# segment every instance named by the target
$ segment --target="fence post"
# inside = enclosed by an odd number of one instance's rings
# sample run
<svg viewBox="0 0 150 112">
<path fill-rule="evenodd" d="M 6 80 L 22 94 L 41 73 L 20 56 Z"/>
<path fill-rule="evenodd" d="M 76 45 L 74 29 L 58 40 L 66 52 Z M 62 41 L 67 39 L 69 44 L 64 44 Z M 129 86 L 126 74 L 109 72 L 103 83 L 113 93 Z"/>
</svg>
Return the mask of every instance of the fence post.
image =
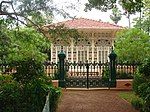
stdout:
<svg viewBox="0 0 150 112">
<path fill-rule="evenodd" d="M 65 64 L 64 65 L 65 61 L 64 61 L 66 57 L 65 53 L 63 52 L 63 48 L 61 48 L 61 51 L 58 55 L 59 60 L 58 69 L 59 72 L 58 77 L 59 83 L 59 87 L 65 87 L 65 66 L 64 68 Z"/>
<path fill-rule="evenodd" d="M 111 50 L 113 51 L 109 54 L 110 62 L 110 74 L 109 83 L 109 87 L 116 87 L 116 58 L 117 56 L 113 49 Z"/>
<path fill-rule="evenodd" d="M 85 64 L 87 71 L 87 89 L 89 89 L 89 68 L 88 59 Z"/>
</svg>

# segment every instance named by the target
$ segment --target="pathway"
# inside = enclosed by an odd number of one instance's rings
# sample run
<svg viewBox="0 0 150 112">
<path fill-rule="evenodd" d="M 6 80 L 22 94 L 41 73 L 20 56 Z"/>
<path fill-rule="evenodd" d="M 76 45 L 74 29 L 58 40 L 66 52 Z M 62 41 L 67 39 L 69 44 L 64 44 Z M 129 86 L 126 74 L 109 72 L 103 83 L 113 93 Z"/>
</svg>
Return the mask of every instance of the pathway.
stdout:
<svg viewBox="0 0 150 112">
<path fill-rule="evenodd" d="M 58 112 L 139 112 L 133 108 L 129 103 L 122 99 L 118 97 L 118 95 L 120 91 L 104 90 L 91 90 L 87 91 L 69 90 L 63 90 L 63 94 L 61 98 L 61 100 L 58 107 Z"/>
</svg>

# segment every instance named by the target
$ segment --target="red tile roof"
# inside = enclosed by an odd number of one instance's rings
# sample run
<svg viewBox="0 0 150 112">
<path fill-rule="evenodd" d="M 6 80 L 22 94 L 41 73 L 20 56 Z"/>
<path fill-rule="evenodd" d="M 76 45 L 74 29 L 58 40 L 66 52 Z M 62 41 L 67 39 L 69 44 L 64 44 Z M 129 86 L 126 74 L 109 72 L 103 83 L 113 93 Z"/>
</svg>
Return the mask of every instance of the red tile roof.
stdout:
<svg viewBox="0 0 150 112">
<path fill-rule="evenodd" d="M 64 24 L 66 27 L 78 29 L 79 28 L 92 28 L 95 29 L 93 28 L 100 29 L 119 29 L 123 28 L 123 27 L 113 24 L 111 24 L 107 22 L 98 21 L 90 19 L 82 18 L 76 18 L 78 19 L 69 20 L 57 23 L 57 24 L 61 25 L 59 24 Z"/>
</svg>

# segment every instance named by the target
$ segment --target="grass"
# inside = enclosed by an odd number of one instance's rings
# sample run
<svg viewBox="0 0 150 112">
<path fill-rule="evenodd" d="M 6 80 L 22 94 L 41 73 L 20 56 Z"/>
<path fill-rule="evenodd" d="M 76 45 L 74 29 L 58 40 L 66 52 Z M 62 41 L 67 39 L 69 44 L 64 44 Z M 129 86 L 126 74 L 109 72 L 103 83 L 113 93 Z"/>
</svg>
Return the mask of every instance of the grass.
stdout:
<svg viewBox="0 0 150 112">
<path fill-rule="evenodd" d="M 132 92 L 121 92 L 119 93 L 119 97 L 126 100 L 127 102 L 131 103 L 132 101 L 133 100 L 138 98 L 137 94 L 136 96 L 135 93 L 131 91 Z"/>
</svg>

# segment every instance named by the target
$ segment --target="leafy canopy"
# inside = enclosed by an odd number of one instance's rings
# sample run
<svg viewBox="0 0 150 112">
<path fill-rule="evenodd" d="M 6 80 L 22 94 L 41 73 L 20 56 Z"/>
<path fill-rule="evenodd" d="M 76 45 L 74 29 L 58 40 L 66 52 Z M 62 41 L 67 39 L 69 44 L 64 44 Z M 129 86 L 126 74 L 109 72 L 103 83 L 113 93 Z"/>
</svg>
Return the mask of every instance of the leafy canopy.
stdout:
<svg viewBox="0 0 150 112">
<path fill-rule="evenodd" d="M 110 19 L 116 24 L 121 20 L 122 14 L 121 16 L 121 11 L 115 6 L 112 10 L 112 15 L 110 15 Z"/>
<path fill-rule="evenodd" d="M 148 0 L 143 0 L 144 4 L 143 11 L 142 9 L 141 17 L 135 18 L 134 23 L 135 23 L 134 27 L 138 28 L 143 30 L 149 34 L 150 34 L 150 1 Z"/>
<path fill-rule="evenodd" d="M 120 1 L 114 0 L 88 0 L 89 3 L 86 3 L 85 6 L 86 6 L 85 11 L 90 10 L 93 8 L 95 8 L 102 11 L 106 11 L 112 9 L 115 5 L 116 7 L 117 2 L 121 5 L 124 10 L 130 12 L 128 13 L 133 13 L 138 12 L 142 9 L 140 8 L 143 7 L 143 3 L 142 0 L 118 0 Z"/>
<path fill-rule="evenodd" d="M 1 35 L 0 36 L 0 44 L 1 42 L 0 49 L 0 62 L 4 61 L 9 62 L 17 61 L 21 60 L 32 59 L 37 60 L 39 62 L 45 61 L 46 57 L 47 57 L 43 52 L 48 49 L 49 49 L 50 45 L 50 40 L 44 37 L 45 36 L 34 29 L 32 28 L 26 28 L 12 29 L 8 30 L 7 27 L 1 27 L 5 24 L 1 23 L 0 27 L 4 29 L 2 30 L 0 30 Z"/>
<path fill-rule="evenodd" d="M 145 33 L 145 32 L 138 29 L 127 29 L 120 31 L 117 35 L 117 36 L 115 44 L 115 49 L 118 56 L 119 60 L 127 62 L 127 61 L 132 62 L 141 62 L 145 59 L 149 57 L 150 57 L 150 36 Z"/>
</svg>

